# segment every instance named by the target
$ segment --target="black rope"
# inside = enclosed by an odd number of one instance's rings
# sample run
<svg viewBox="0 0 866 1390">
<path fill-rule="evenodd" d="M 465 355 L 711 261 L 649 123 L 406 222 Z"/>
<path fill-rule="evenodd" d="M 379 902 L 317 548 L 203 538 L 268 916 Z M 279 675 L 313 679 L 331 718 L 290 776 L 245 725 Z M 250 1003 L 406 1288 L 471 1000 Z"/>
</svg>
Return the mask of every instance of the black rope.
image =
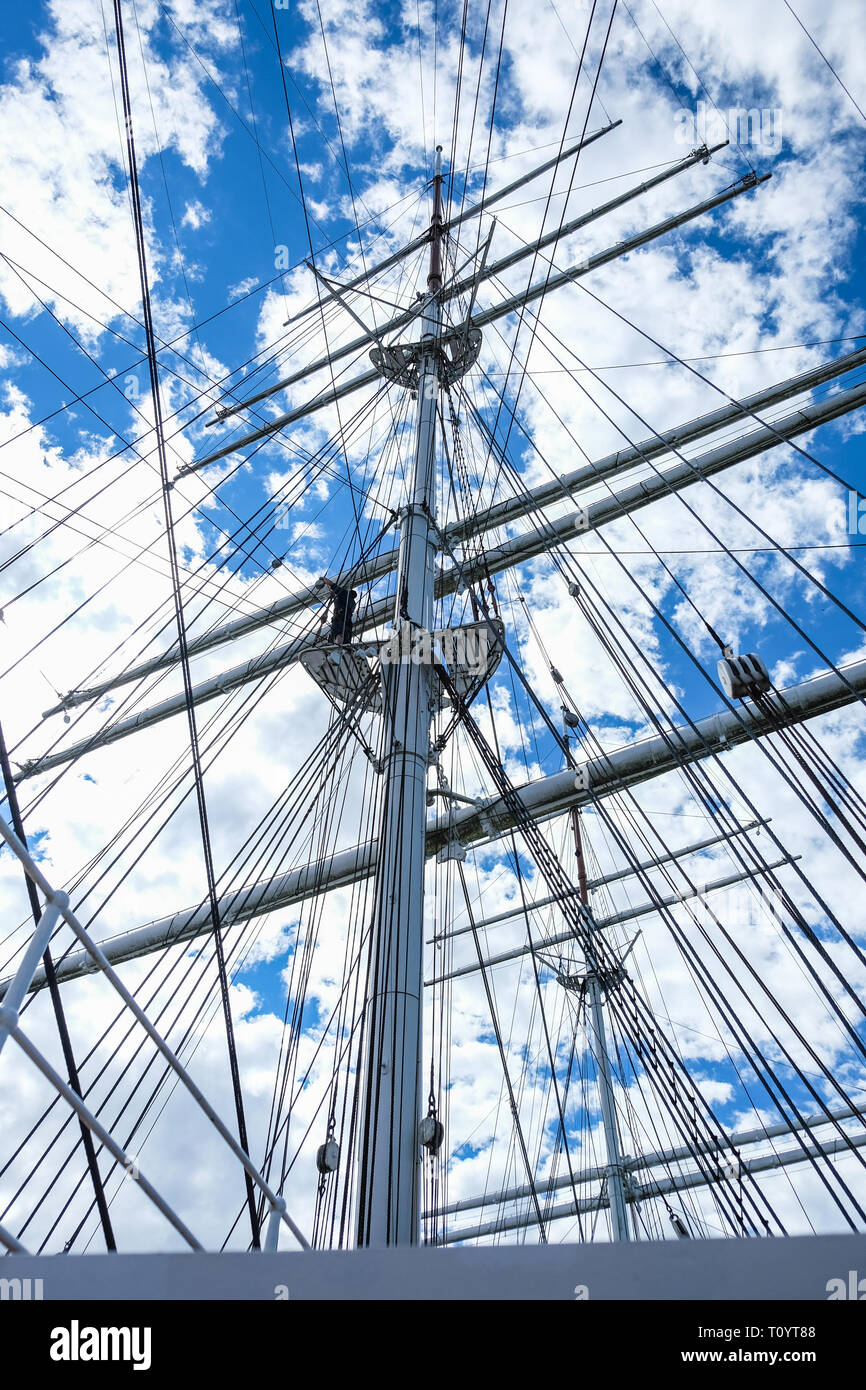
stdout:
<svg viewBox="0 0 866 1390">
<path fill-rule="evenodd" d="M 213 924 L 239 1139 L 243 1151 L 249 1156 L 249 1148 L 232 1019 L 207 812 L 202 774 L 180 579 L 177 559 L 171 501 L 171 490 L 164 444 L 156 346 L 152 317 L 140 190 L 138 176 L 120 0 L 114 0 L 115 26 L 129 166 L 130 190 L 132 200 L 156 437 L 163 491 L 164 510 L 185 695 L 203 850 Z M 245 1168 L 244 1175 L 254 1248 L 259 1248 L 260 1238 L 252 1179 Z"/>
<path fill-rule="evenodd" d="M 46 945 L 43 957 L 43 964 L 59 1034 L 70 1087 L 80 1098 L 84 1098 L 55 972 L 50 946 Z M 116 1253 L 116 1243 L 111 1223 L 91 1131 L 79 1116 L 81 1134 L 107 1249 Z M 27 848 L 27 840 L 8 757 L 2 726 L 0 726 L 0 759 L 6 795 L 15 832 L 22 844 Z M 35 926 L 38 927 L 42 914 L 35 885 L 29 875 L 24 875 Z"/>
</svg>

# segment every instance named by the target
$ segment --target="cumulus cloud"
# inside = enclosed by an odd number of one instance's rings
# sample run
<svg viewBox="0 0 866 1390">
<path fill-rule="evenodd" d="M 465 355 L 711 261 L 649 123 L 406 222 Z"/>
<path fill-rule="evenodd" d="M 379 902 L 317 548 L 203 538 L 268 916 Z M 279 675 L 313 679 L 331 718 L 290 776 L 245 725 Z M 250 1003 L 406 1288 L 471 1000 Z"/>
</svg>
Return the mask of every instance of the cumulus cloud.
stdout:
<svg viewBox="0 0 866 1390">
<path fill-rule="evenodd" d="M 701 220 L 606 265 L 527 312 L 490 325 L 460 402 L 462 458 L 447 413 L 438 509 L 445 520 L 570 470 L 821 361 L 865 327 L 848 289 L 863 173 L 852 153 L 857 115 L 800 31 L 739 0 L 700 6 L 674 1 L 616 16 L 588 129 L 624 122 L 563 170 L 501 201 L 490 262 L 606 202 L 683 156 L 682 111 L 780 111 L 781 147 L 740 144 L 612 210 L 534 260 L 507 267 L 478 291 L 479 309 L 560 271 L 725 188 L 753 163 L 774 177 Z M 170 649 L 176 638 L 152 407 L 138 324 L 140 296 L 116 111 L 116 61 L 98 6 L 50 1 L 40 11 L 38 40 L 12 62 L 0 92 L 0 128 L 7 149 L 0 291 L 14 328 L 59 368 L 48 389 L 19 342 L 3 345 L 2 487 L 3 726 L 16 765 L 182 691 L 177 666 L 47 722 L 40 715 L 61 696 Z M 208 449 L 369 369 L 369 341 L 330 369 L 310 366 L 412 304 L 426 282 L 425 247 L 340 305 L 313 276 L 283 107 L 257 47 L 246 42 L 252 81 L 240 60 L 236 10 L 227 3 L 142 3 L 130 71 L 157 325 L 172 474 Z M 570 543 L 590 619 L 547 556 L 494 580 L 513 653 L 556 722 L 565 689 L 587 722 L 586 746 L 610 748 L 652 732 L 652 721 L 714 711 L 715 628 L 726 640 L 757 645 L 780 682 L 860 653 L 859 633 L 817 596 L 810 574 L 857 605 L 839 484 L 795 449 L 784 446 Z M 555 152 L 563 131 L 580 134 L 605 28 L 596 26 L 575 88 L 585 13 L 523 6 L 472 12 L 462 51 L 456 9 L 425 3 L 388 20 L 378 4 L 320 3 L 300 5 L 284 37 L 317 270 L 343 283 L 420 233 L 428 222 L 431 151 L 454 131 L 455 197 L 473 200 Z M 710 893 L 723 923 L 736 911 L 743 960 L 709 915 L 694 923 L 694 893 L 739 867 L 735 851 L 718 845 L 640 881 L 622 876 L 592 890 L 596 915 L 610 919 L 676 894 L 675 920 L 651 911 L 605 929 L 720 1123 L 736 1130 L 777 1119 L 721 1004 L 732 1000 L 761 1048 L 810 1072 L 825 1103 L 840 1099 L 821 1065 L 861 1096 L 864 1078 L 844 1027 L 852 1005 L 831 966 L 864 985 L 829 923 L 831 911 L 849 925 L 859 879 L 780 773 L 751 746 L 727 753 L 703 796 L 674 773 L 582 816 L 591 880 L 623 869 L 622 835 L 638 858 L 660 857 L 718 829 L 715 793 L 745 821 L 760 807 L 759 840 L 797 907 L 828 943 L 815 977 L 751 888 L 738 900 Z M 543 950 L 479 971 L 430 988 L 424 1027 L 425 1086 L 432 1054 L 447 1137 L 449 1201 L 527 1180 L 507 1097 L 513 1082 L 535 1174 L 555 1180 L 563 1169 L 554 1087 L 570 1079 L 564 1119 L 572 1157 L 586 1168 L 605 1162 L 586 1016 L 555 977 L 585 969 L 564 928 L 556 906 L 519 910 L 550 891 L 525 845 L 505 839 L 470 853 L 465 870 L 471 920 L 453 860 L 428 867 L 425 978 L 478 965 L 473 920 L 485 955 L 522 951 L 531 935 Z M 284 436 L 174 484 L 172 499 L 190 635 L 270 605 L 377 546 L 378 526 L 403 504 L 412 457 L 411 402 L 372 386 L 308 417 Z M 309 1233 L 317 1212 L 315 1154 L 336 1103 L 350 1114 L 359 1058 L 351 1015 L 363 995 L 370 881 L 230 927 L 231 998 L 254 1158 L 266 1153 L 275 1089 L 290 1112 L 288 1206 Z M 67 886 L 100 940 L 205 901 L 206 890 L 186 724 L 180 715 L 20 785 L 25 820 L 49 877 Z M 329 763 L 303 770 L 333 715 L 306 672 L 292 666 L 275 680 L 225 693 L 199 707 L 211 838 L 220 891 L 242 888 L 377 835 L 380 782 L 365 754 L 344 734 Z M 218 1249 L 245 1197 L 236 1164 L 173 1080 L 160 1080 L 161 1066 L 118 1021 L 110 987 L 92 975 L 62 991 L 88 1094 L 202 1240 Z M 122 973 L 228 1122 L 234 1114 L 211 939 L 124 964 Z M 16 1184 L 61 1123 L 55 1108 L 3 1177 L 7 1226 L 56 1249 L 84 1216 L 90 1197 L 71 1125 L 21 1196 Z M 515 783 L 560 770 L 562 753 L 505 662 L 475 714 Z M 856 6 L 800 2 L 798 10 L 852 92 L 866 88 L 864 48 L 850 42 Z M 677 1142 L 661 1100 L 615 1058 L 617 1106 L 635 1153 Z M 803 1171 L 760 1179 L 789 1229 L 840 1227 L 828 1194 Z M 108 1184 L 124 1249 L 178 1248 L 178 1238 L 118 1172 Z M 317 616 L 306 612 L 194 657 L 193 680 L 214 677 L 301 634 Z M 25 1135 L 52 1097 L 23 1058 L 3 1054 L 2 1133 Z M 860 716 L 851 707 L 822 717 L 814 729 L 861 794 L 865 780 Z M 2 853 L 0 869 L 7 970 L 29 935 L 28 906 L 17 866 Z M 441 776 L 460 796 L 486 798 L 495 790 L 459 733 L 441 755 Z M 497 468 L 472 409 L 493 426 L 500 392 L 518 413 L 508 441 L 512 472 Z M 242 398 L 290 375 L 297 381 L 216 429 L 209 404 L 233 392 Z M 800 442 L 839 469 L 858 428 L 855 417 Z M 61 1065 L 49 999 L 40 993 L 24 1018 L 39 1045 Z M 571 821 L 557 816 L 543 830 L 572 880 L 577 875 Z M 41 311 L 34 290 L 91 354 L 86 380 L 78 350 Z M 715 1235 L 720 1213 L 706 1193 L 687 1209 Z M 479 248 L 479 224 L 466 224 L 450 269 Z M 724 979 L 724 999 L 708 999 L 700 969 Z M 773 545 L 804 546 L 805 576 Z M 498 544 L 538 523 L 534 516 L 487 537 Z M 755 423 L 746 421 L 686 451 L 691 456 Z M 234 319 L 218 311 L 269 282 Z M 652 479 L 644 463 L 611 486 Z M 768 595 L 797 616 L 801 634 L 786 624 Z M 258 508 L 265 542 L 242 524 Z M 469 619 L 463 597 L 442 618 Z M 82 1242 L 99 1246 L 92 1212 Z M 460 324 L 465 294 L 447 310 Z M 556 1238 L 578 1234 L 566 1216 Z M 598 482 L 582 501 L 611 494 Z M 247 1244 L 242 1220 L 229 1243 Z M 611 634 L 626 660 L 611 662 Z"/>
</svg>

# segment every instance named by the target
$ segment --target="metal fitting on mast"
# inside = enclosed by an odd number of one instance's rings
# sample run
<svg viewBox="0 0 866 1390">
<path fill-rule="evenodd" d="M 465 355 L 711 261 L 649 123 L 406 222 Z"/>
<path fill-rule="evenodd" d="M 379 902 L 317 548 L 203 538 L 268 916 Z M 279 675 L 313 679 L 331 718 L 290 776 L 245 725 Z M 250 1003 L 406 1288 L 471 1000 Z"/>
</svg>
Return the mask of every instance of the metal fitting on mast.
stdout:
<svg viewBox="0 0 866 1390">
<path fill-rule="evenodd" d="M 442 287 L 441 248 L 443 233 L 442 196 L 442 145 L 436 147 L 434 171 L 434 204 L 431 222 L 431 246 L 430 265 L 427 280 L 428 294 L 437 293 Z"/>
</svg>

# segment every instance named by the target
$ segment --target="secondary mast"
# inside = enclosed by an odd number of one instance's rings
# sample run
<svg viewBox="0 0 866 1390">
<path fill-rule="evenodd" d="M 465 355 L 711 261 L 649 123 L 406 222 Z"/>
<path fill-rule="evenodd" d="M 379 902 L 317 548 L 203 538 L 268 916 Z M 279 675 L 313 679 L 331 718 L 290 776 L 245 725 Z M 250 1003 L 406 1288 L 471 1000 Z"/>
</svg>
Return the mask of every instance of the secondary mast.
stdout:
<svg viewBox="0 0 866 1390">
<path fill-rule="evenodd" d="M 626 1200 L 623 1166 L 620 1153 L 615 1101 L 603 1007 L 603 974 L 593 947 L 592 913 L 588 911 L 587 920 L 589 934 L 585 981 L 591 1019 L 588 1031 L 591 1049 L 596 1065 L 607 1162 L 606 1178 L 611 1219 L 611 1233 L 613 1241 L 629 1241 L 631 1237 Z M 590 909 L 589 890 L 583 851 L 579 809 L 572 808 L 571 817 L 578 876 L 579 897 L 584 907 Z"/>
</svg>

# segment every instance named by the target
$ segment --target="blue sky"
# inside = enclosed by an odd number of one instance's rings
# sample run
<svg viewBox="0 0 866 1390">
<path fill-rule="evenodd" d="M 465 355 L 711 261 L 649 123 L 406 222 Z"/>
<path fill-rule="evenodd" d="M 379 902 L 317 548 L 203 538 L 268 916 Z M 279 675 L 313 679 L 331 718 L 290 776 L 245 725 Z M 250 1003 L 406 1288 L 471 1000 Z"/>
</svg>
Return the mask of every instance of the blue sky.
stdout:
<svg viewBox="0 0 866 1390">
<path fill-rule="evenodd" d="M 243 365 L 284 338 L 283 320 L 316 302 L 307 260 L 343 279 L 403 244 L 427 222 L 432 146 L 443 142 L 456 196 L 477 197 L 553 154 L 561 137 L 623 120 L 552 184 L 547 176 L 502 203 L 492 253 L 498 255 L 629 188 L 689 152 L 677 134 L 701 102 L 721 110 L 729 127 L 757 109 L 775 116 L 746 139 L 557 246 L 553 258 L 560 269 L 722 189 L 754 165 L 771 182 L 597 273 L 548 302 L 536 338 L 529 319 L 489 328 L 469 390 L 492 425 L 496 404 L 480 373 L 499 385 L 511 351 L 530 367 L 508 456 L 530 485 L 684 421 L 737 397 L 866 343 L 863 299 L 863 119 L 783 4 L 617 5 L 593 109 L 585 76 L 571 95 L 590 6 L 517 5 L 470 13 L 456 121 L 460 6 L 304 3 L 276 10 L 280 71 L 270 6 L 255 0 L 124 5 L 156 332 L 180 350 L 161 353 L 163 399 L 188 427 L 172 441 L 171 471 L 228 437 L 190 397 L 248 391 Z M 116 105 L 111 9 L 91 0 L 56 1 L 5 15 L 0 127 L 11 153 L 0 198 L 0 350 L 4 372 L 4 561 L 57 515 L 56 504 L 31 517 L 27 510 L 72 485 L 84 537 L 63 527 L 5 570 L 0 600 L 18 666 L 5 678 L 0 715 L 18 757 L 35 756 L 64 731 L 37 719 L 54 697 L 166 645 L 146 624 L 168 594 L 154 462 L 116 453 L 150 421 L 133 236 Z M 799 440 L 841 483 L 789 448 L 776 449 L 634 516 L 694 602 L 670 582 L 629 520 L 574 544 L 573 552 L 694 719 L 718 709 L 719 696 L 639 599 L 636 576 L 712 678 L 718 653 L 705 625 L 763 658 L 781 686 L 805 678 L 825 662 L 717 550 L 730 545 L 832 662 L 863 654 L 863 632 L 766 545 L 789 544 L 855 614 L 862 610 L 862 553 L 846 546 L 846 489 L 865 490 L 862 419 L 856 413 Z M 270 441 L 213 497 L 227 464 L 197 474 L 175 490 L 181 557 L 213 602 L 198 625 L 275 600 L 368 546 L 402 483 L 412 432 L 391 452 L 377 447 L 390 415 L 356 431 L 347 425 L 365 394 Z M 645 732 L 646 718 L 604 656 L 549 563 L 540 560 L 497 584 L 513 647 L 555 717 L 557 694 L 516 598 L 519 583 L 553 664 L 608 747 Z M 185 747 L 176 719 L 34 792 L 29 822 L 60 878 L 73 878 Z M 209 773 L 219 866 L 255 823 L 327 722 L 318 692 L 294 672 Z M 110 935 L 202 898 L 200 851 L 187 805 L 139 864 L 117 863 L 117 893 L 99 925 Z M 251 1076 L 267 1072 L 279 1033 L 290 914 L 265 926 L 257 963 L 235 988 Z M 502 669 L 492 691 L 506 763 L 515 781 L 558 770 L 562 755 Z M 855 891 L 809 820 L 760 766 L 740 760 L 738 776 L 767 804 L 836 904 Z M 866 57 L 847 39 L 856 4 L 794 6 L 854 97 L 866 95 Z M 672 839 L 697 839 L 699 807 L 673 779 L 647 788 L 641 799 Z M 350 902 L 338 899 L 311 1006 L 318 1021 L 333 1008 Z M 466 993 L 461 1047 L 496 1093 L 497 1065 L 479 995 Z M 826 738 L 859 786 L 863 778 L 862 727 L 850 710 L 827 724 Z M 462 1102 L 453 1102 L 458 1190 L 476 1183 L 492 1138 L 461 1139 Z M 197 660 L 195 678 L 214 675 L 285 637 L 281 627 Z M 488 912 L 498 911 L 514 883 L 500 846 L 478 857 Z M 207 562 L 219 533 L 263 507 L 265 542 L 221 551 L 222 569 Z M 730 1124 L 749 1110 L 718 1055 L 698 1059 Z M 405 307 L 424 282 L 423 256 L 382 277 L 375 292 Z M 315 360 L 326 346 L 314 315 L 307 336 L 279 351 L 285 374 Z M 329 382 L 320 372 L 264 404 L 262 414 L 298 406 Z M 300 468 L 336 437 L 330 469 L 300 496 Z M 480 291 L 480 308 L 526 283 L 526 263 Z M 365 809 L 354 783 L 337 840 L 348 845 Z M 585 70 L 595 73 L 611 5 L 594 16 Z M 273 492 L 294 487 L 287 527 L 274 530 Z M 474 487 L 482 488 L 485 450 L 466 436 Z M 365 493 L 359 543 L 345 478 Z M 329 323 L 329 347 L 356 335 L 346 315 Z M 113 707 L 101 706 L 66 736 L 93 731 Z M 476 246 L 477 221 L 462 234 L 457 264 Z M 141 709 L 175 688 L 169 681 L 141 694 Z M 4 900 L 14 915 L 21 891 L 7 874 Z M 469 763 L 462 768 L 471 795 L 483 791 Z M 220 1088 L 218 1036 L 207 1063 Z M 761 522 L 768 542 L 725 499 Z M 367 369 L 362 351 L 347 375 Z M 687 357 L 700 376 L 669 360 Z"/>
</svg>

